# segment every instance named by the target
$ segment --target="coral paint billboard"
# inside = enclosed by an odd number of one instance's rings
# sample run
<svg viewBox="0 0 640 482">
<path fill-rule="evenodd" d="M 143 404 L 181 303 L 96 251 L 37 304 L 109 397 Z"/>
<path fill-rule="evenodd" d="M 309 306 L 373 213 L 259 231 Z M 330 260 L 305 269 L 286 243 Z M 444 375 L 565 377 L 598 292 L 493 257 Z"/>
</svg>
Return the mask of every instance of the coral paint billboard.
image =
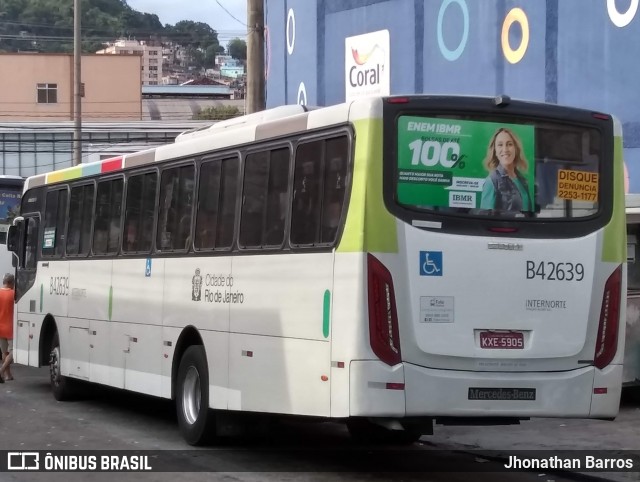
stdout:
<svg viewBox="0 0 640 482">
<path fill-rule="evenodd" d="M 369 96 L 382 95 L 389 95 L 390 91 L 390 43 L 389 30 L 384 30 L 346 38 L 345 42 L 345 92 L 347 101 Z"/>
</svg>

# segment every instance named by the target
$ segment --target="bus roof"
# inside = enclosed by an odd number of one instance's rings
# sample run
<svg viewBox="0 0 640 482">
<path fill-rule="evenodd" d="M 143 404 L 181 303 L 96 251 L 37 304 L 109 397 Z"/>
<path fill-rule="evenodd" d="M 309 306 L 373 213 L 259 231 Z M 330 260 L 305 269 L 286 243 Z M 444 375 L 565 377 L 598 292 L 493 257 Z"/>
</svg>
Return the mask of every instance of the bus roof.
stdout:
<svg viewBox="0 0 640 482">
<path fill-rule="evenodd" d="M 25 191 L 34 187 L 117 171 L 123 169 L 180 157 L 191 156 L 241 145 L 260 140 L 266 140 L 286 135 L 347 122 L 355 114 L 356 118 L 381 117 L 381 98 L 372 98 L 357 102 L 364 108 L 351 109 L 351 103 L 321 108 L 310 108 L 299 105 L 284 106 L 234 118 L 180 134 L 173 143 L 134 153 L 126 154 L 92 163 L 85 163 L 72 167 L 29 177 L 25 184 Z M 380 108 L 371 108 L 378 102 Z"/>
</svg>

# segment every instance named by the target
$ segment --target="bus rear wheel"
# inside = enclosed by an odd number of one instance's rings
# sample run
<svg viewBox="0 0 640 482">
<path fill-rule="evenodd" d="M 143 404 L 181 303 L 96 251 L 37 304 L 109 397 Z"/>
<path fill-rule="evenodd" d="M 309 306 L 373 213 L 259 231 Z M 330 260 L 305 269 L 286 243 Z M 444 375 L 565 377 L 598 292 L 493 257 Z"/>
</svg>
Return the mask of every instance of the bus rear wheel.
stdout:
<svg viewBox="0 0 640 482">
<path fill-rule="evenodd" d="M 50 382 L 54 398 L 59 401 L 71 400 L 75 396 L 76 392 L 73 381 L 61 374 L 61 355 L 59 337 L 58 333 L 56 332 L 53 337 L 50 354 L 49 362 Z"/>
<path fill-rule="evenodd" d="M 407 445 L 412 444 L 418 441 L 423 434 L 418 431 L 410 429 L 398 430 L 393 430 L 374 423 L 364 418 L 352 418 L 347 421 L 347 428 L 352 438 L 359 443 L 402 445 Z"/>
<path fill-rule="evenodd" d="M 176 404 L 178 421 L 181 433 L 186 442 L 192 445 L 203 445 L 213 441 L 216 433 L 215 414 L 209 408 L 209 379 L 205 351 L 201 345 L 189 346 L 182 356 L 178 370 L 177 379 Z"/>
</svg>

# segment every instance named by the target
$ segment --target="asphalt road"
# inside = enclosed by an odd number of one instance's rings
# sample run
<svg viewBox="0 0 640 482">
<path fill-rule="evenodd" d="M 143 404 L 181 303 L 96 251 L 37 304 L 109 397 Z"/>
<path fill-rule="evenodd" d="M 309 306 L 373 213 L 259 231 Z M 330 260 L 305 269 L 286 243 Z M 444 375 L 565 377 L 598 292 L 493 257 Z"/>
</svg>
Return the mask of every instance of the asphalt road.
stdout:
<svg viewBox="0 0 640 482">
<path fill-rule="evenodd" d="M 71 402 L 56 402 L 50 393 L 47 368 L 36 369 L 14 365 L 15 380 L 0 385 L 0 450 L 23 451 L 89 451 L 94 450 L 161 451 L 150 455 L 151 465 L 167 467 L 173 472 L 137 473 L 30 473 L 10 472 L 0 473 L 0 481 L 67 481 L 72 480 L 111 481 L 183 481 L 209 480 L 232 481 L 279 480 L 304 481 L 363 481 L 394 480 L 465 481 L 471 479 L 479 481 L 532 481 L 540 482 L 570 480 L 566 477 L 536 473 L 492 473 L 501 469 L 499 464 L 466 453 L 443 449 L 424 436 L 422 441 L 409 447 L 364 447 L 353 444 L 342 424 L 286 421 L 268 425 L 269 430 L 252 430 L 246 436 L 227 439 L 221 445 L 195 450 L 184 442 L 179 434 L 172 402 L 100 387 L 92 388 L 83 399 Z M 74 452 L 88 455 L 93 452 Z M 475 472 L 452 472 L 464 470 Z"/>
</svg>

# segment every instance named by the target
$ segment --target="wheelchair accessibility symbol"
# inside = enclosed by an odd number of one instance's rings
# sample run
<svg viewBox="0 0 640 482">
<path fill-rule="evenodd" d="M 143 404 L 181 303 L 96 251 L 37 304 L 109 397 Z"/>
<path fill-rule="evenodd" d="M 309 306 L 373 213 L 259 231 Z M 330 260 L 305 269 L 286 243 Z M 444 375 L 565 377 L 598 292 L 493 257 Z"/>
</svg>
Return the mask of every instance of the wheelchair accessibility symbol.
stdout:
<svg viewBox="0 0 640 482">
<path fill-rule="evenodd" d="M 443 276 L 443 271 L 442 252 L 438 251 L 420 251 L 420 276 Z"/>
</svg>

